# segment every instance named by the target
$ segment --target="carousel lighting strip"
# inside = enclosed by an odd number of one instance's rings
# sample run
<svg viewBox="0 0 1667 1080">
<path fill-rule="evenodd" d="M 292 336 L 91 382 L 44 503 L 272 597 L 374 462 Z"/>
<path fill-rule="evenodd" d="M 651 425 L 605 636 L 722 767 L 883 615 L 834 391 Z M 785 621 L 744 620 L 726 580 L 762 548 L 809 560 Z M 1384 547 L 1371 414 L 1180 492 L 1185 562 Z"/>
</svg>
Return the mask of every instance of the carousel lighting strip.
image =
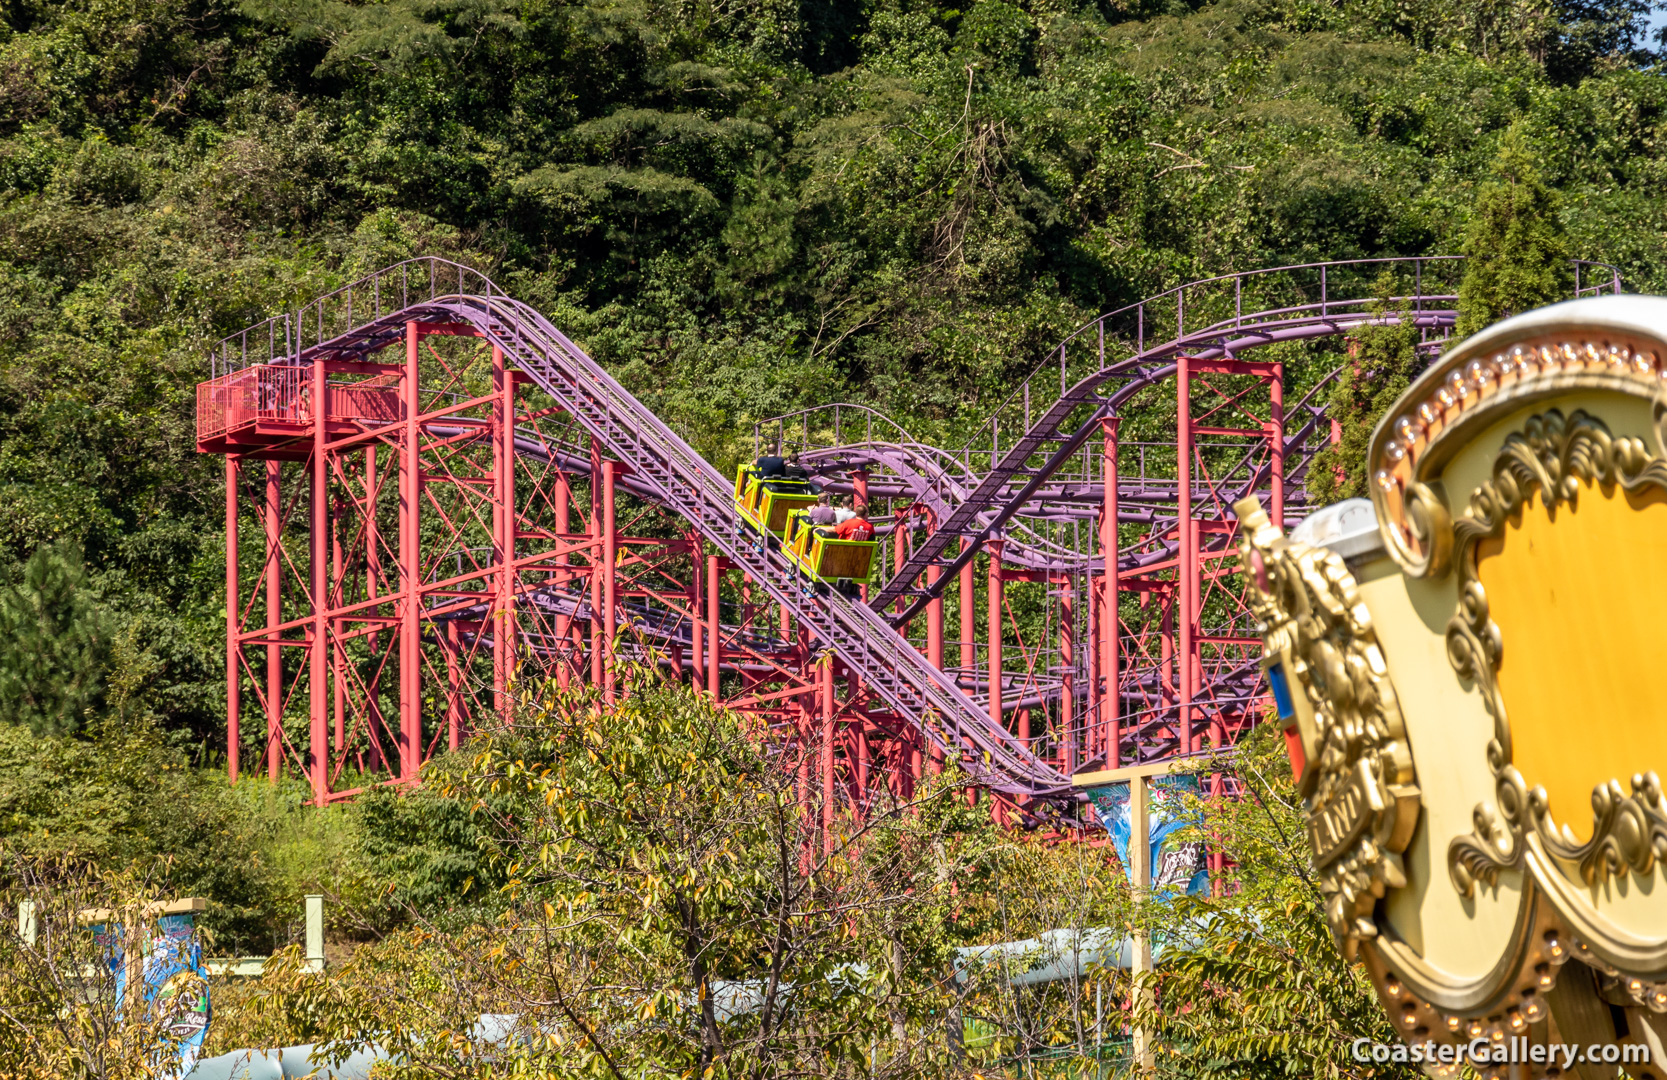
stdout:
<svg viewBox="0 0 1667 1080">
<path fill-rule="evenodd" d="M 1509 387 L 1566 373 L 1599 373 L 1625 376 L 1667 387 L 1667 368 L 1652 348 L 1637 348 L 1628 342 L 1529 342 L 1518 344 L 1489 358 L 1477 357 L 1449 372 L 1431 395 L 1414 410 L 1395 419 L 1377 464 L 1374 480 L 1385 493 L 1398 493 L 1413 476 L 1413 466 L 1434 439 L 1460 416 Z"/>
</svg>

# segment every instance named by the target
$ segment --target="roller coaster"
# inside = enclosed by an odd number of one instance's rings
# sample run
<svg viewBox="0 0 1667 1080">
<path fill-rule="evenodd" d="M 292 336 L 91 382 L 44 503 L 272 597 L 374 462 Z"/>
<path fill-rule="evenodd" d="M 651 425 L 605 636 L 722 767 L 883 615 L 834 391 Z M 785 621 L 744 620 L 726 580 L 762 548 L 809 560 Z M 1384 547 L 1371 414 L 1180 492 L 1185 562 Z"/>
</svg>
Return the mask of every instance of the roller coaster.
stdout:
<svg viewBox="0 0 1667 1080">
<path fill-rule="evenodd" d="M 1006 821 L 1056 825 L 1074 817 L 1073 773 L 1196 755 L 1233 742 L 1260 711 L 1256 629 L 1235 585 L 1233 502 L 1254 494 L 1283 525 L 1306 516 L 1309 463 L 1339 436 L 1323 410 L 1344 353 L 1318 363 L 1289 344 L 1390 323 L 1416 326 L 1423 350 L 1437 352 L 1453 326 L 1462 259 L 1438 256 L 1294 265 L 1198 280 L 1097 318 L 1071 334 L 956 448 L 934 446 L 868 406 L 838 403 L 757 423 L 753 453 L 794 456 L 821 488 L 852 498 L 876 525 L 884 570 L 858 589 L 806 588 L 802 567 L 737 513 L 738 487 L 540 313 L 469 268 L 434 257 L 401 262 L 218 342 L 197 398 L 198 450 L 226 457 L 228 766 L 234 781 L 251 751 L 272 779 L 293 769 L 321 805 L 379 783 L 414 783 L 425 760 L 542 687 L 595 686 L 606 701 L 621 693 L 623 664 L 652 664 L 756 718 L 775 738 L 808 806 L 863 808 L 882 789 L 906 798 L 926 773 L 953 756 Z M 1576 263 L 1574 296 L 1621 291 L 1613 267 Z M 1402 283 L 1390 298 L 1371 295 L 1386 272 Z"/>
</svg>

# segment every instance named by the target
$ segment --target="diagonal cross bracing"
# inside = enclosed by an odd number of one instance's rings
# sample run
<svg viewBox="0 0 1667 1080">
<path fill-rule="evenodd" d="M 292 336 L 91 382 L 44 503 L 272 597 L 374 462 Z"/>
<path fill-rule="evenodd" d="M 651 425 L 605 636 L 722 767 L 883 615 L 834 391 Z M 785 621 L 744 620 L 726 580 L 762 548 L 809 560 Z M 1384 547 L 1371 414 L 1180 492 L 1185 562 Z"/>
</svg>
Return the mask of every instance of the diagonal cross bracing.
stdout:
<svg viewBox="0 0 1667 1080">
<path fill-rule="evenodd" d="M 367 355 L 399 337 L 406 322 L 463 323 L 473 327 L 558 402 L 615 457 L 629 465 L 634 483 L 693 525 L 734 564 L 742 568 L 851 669 L 862 672 L 867 686 L 899 715 L 914 719 L 929 742 L 951 753 L 967 751 L 967 769 L 981 784 L 1010 795 L 1035 797 L 1069 793 L 1069 778 L 1024 748 L 944 673 L 933 667 L 874 610 L 836 594 L 806 598 L 778 553 L 761 549 L 752 533 L 744 532 L 733 510 L 731 484 L 601 367 L 532 308 L 499 295 L 456 295 L 431 298 L 301 351 L 291 362 L 307 363 L 320 356 L 341 359 Z"/>
</svg>

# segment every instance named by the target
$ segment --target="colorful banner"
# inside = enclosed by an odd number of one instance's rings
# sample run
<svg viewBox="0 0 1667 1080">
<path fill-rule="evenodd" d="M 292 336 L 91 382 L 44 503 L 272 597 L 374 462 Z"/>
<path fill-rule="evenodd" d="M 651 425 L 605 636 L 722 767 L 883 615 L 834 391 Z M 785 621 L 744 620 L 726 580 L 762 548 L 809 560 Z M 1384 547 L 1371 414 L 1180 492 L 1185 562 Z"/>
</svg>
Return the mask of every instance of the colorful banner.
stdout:
<svg viewBox="0 0 1667 1080">
<path fill-rule="evenodd" d="M 178 1049 L 181 1058 L 176 1077 L 183 1077 L 193 1069 L 201 1052 L 211 1014 L 207 985 L 207 973 L 202 960 L 201 942 L 194 928 L 194 916 L 189 913 L 161 916 L 157 921 L 143 970 L 146 1002 L 154 1002 L 158 1010 L 178 1011 L 168 1029 L 170 1039 Z M 182 993 L 190 993 L 194 998 L 182 1007 L 171 999 Z"/>
<path fill-rule="evenodd" d="M 1182 842 L 1174 837 L 1181 829 L 1198 824 L 1185 805 L 1186 796 L 1198 796 L 1200 788 L 1196 775 L 1155 776 L 1148 780 L 1148 848 L 1154 890 L 1170 889 L 1192 895 L 1208 894 L 1209 884 L 1205 845 L 1198 841 Z M 1127 781 L 1087 789 L 1087 794 L 1112 840 L 1127 874 L 1129 870 L 1129 845 L 1131 830 L 1130 785 Z"/>
<path fill-rule="evenodd" d="M 201 943 L 195 931 L 193 913 L 159 916 L 149 939 L 141 972 L 144 1000 L 158 1011 L 177 1009 L 171 999 L 183 992 L 190 992 L 194 998 L 176 1016 L 166 1031 L 169 1044 L 179 1055 L 178 1067 L 165 1074 L 181 1079 L 193 1070 L 201 1053 L 211 1013 L 206 970 L 202 960 Z M 113 976 L 117 1019 L 126 1000 L 127 978 L 122 927 L 110 924 L 102 924 L 91 927 Z"/>
</svg>

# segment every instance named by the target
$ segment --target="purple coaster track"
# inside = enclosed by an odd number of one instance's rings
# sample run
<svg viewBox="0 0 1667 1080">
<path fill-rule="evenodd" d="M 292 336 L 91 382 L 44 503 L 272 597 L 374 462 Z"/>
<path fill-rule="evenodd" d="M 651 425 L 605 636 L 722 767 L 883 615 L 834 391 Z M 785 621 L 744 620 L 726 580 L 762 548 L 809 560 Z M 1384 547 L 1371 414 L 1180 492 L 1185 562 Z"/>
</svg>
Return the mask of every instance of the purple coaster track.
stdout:
<svg viewBox="0 0 1667 1080">
<path fill-rule="evenodd" d="M 253 625 L 260 597 L 241 591 L 235 535 L 228 557 L 229 729 L 236 747 L 239 693 L 265 684 L 269 770 L 276 775 L 286 713 L 303 685 L 310 696 L 310 748 L 299 748 L 323 803 L 356 738 L 343 727 L 344 695 L 360 694 L 365 726 L 385 724 L 373 680 L 397 668 L 401 780 L 412 780 L 426 751 L 422 684 L 444 682 L 453 740 L 473 648 L 491 652 L 500 704 L 518 656 L 567 656 L 583 643 L 573 625 L 589 620 L 590 672 L 609 679 L 614 653 L 644 657 L 702 677 L 702 632 L 711 648 L 710 688 L 727 672 L 742 681 L 741 699 L 787 737 L 810 743 L 810 695 L 824 700 L 819 762 L 824 793 L 834 790 L 833 655 L 852 689 L 838 765 L 861 801 L 872 735 L 913 751 L 958 754 L 976 780 L 1020 808 L 1071 796 L 1070 774 L 1085 767 L 1187 755 L 1236 737 L 1259 697 L 1253 630 L 1231 580 L 1231 502 L 1254 493 L 1292 520 L 1306 511 L 1300 486 L 1313 453 L 1330 440 L 1323 371 L 1286 407 L 1284 367 L 1243 358 L 1260 348 L 1410 319 L 1433 350 L 1453 323 L 1458 260 L 1434 257 L 1285 267 L 1198 281 L 1096 319 L 1076 332 L 954 451 L 938 449 L 863 406 L 834 405 L 759 424 L 756 447 L 795 450 L 838 489 L 861 494 L 881 516 L 896 571 L 866 604 L 817 591 L 733 515 L 730 482 L 544 317 L 471 269 L 436 258 L 403 262 L 220 342 L 199 397 L 199 448 L 228 455 L 228 522 L 238 522 L 244 461 L 266 460 L 266 627 Z M 612 597 L 621 541 L 612 503 L 614 488 L 669 515 L 666 549 L 694 568 L 691 582 Z M 517 469 L 560 488 L 565 523 L 568 475 L 592 475 L 589 532 L 556 525 L 538 535 L 551 568 L 534 586 L 511 582 L 535 561 L 520 519 L 545 492 L 515 488 Z M 474 337 L 492 350 L 493 389 L 423 390 L 417 356 L 422 335 Z M 311 494 L 310 548 L 288 555 L 279 514 L 280 462 L 305 463 Z M 377 514 L 389 514 L 372 450 L 399 455 L 399 574 L 378 567 Z M 423 491 L 445 479 L 458 490 L 492 491 L 494 523 L 470 527 L 459 507 Z M 702 566 L 743 574 L 736 619 L 722 620 L 716 583 L 703 610 Z M 356 513 L 370 529 L 359 585 L 341 556 L 343 530 Z M 437 461 L 490 444 L 496 470 L 441 478 Z M 959 580 L 960 662 L 945 660 L 942 591 Z M 974 560 L 986 549 L 985 641 L 973 639 Z M 1578 264 L 1577 294 L 1619 290 L 1613 269 Z M 1370 278 L 1397 272 L 1408 287 L 1386 305 L 1370 299 Z M 399 657 L 353 661 L 348 652 L 399 636 Z M 526 379 L 549 404 L 520 414 L 513 386 Z M 781 623 L 760 621 L 751 589 L 765 593 Z M 566 415 L 561 433 L 516 418 Z M 408 367 L 372 359 L 404 343 Z M 446 523 L 437 540 L 423 532 L 426 512 Z M 311 676 L 282 661 L 306 649 Z M 278 587 L 285 572 L 300 584 L 301 601 Z M 519 628 L 545 618 L 557 631 Z M 336 735 L 327 732 L 332 686 Z"/>
<path fill-rule="evenodd" d="M 1233 502 L 1255 494 L 1292 524 L 1309 512 L 1304 489 L 1310 459 L 1336 437 L 1324 413 L 1327 392 L 1342 368 L 1325 369 L 1292 406 L 1283 402 L 1282 370 L 1260 402 L 1226 401 L 1228 411 L 1274 426 L 1272 438 L 1207 423 L 1223 395 L 1201 393 L 1197 361 L 1237 361 L 1271 345 L 1347 334 L 1365 326 L 1410 322 L 1418 328 L 1423 349 L 1434 355 L 1455 323 L 1460 256 L 1307 263 L 1196 281 L 1099 317 L 1075 331 L 953 452 L 934 447 L 871 408 L 847 404 L 818 407 L 756 424 L 755 451 L 793 452 L 840 491 L 856 491 L 858 476 L 867 495 L 924 507 L 931 528 L 916 529 L 904 560 L 869 603 L 895 626 L 906 625 L 965 572 L 988 541 L 1001 542 L 1000 561 L 1064 584 L 1078 597 L 1098 597 L 1062 618 L 1057 601 L 1034 650 L 1059 656 L 1063 638 L 1093 643 L 1075 652 L 1070 690 L 1078 700 L 1063 709 L 1084 758 L 1121 763 L 1188 754 L 1235 735 L 1260 688 L 1255 650 L 1234 645 L 1254 639 L 1254 623 L 1234 596 L 1220 596 L 1221 557 L 1233 550 Z M 1621 291 L 1614 267 L 1577 261 L 1574 296 Z M 1104 437 L 1134 402 L 1143 404 L 1145 427 L 1135 438 Z M 1117 632 L 1105 633 L 1114 609 L 1105 599 L 1107 548 L 1114 551 Z M 1370 288 L 1385 272 L 1407 287 L 1401 294 L 1375 299 Z M 1155 395 L 1174 403 L 1168 423 L 1154 427 L 1150 421 Z M 1162 615 L 1141 621 L 1140 610 L 1167 583 Z M 1107 460 L 1115 464 L 1115 498 L 1106 498 Z M 1249 372 L 1237 376 L 1208 372 L 1208 380 L 1249 380 Z M 1116 532 L 1099 527 L 1114 506 Z M 1053 679 L 1043 692 L 1058 695 L 1065 680 Z"/>
</svg>

